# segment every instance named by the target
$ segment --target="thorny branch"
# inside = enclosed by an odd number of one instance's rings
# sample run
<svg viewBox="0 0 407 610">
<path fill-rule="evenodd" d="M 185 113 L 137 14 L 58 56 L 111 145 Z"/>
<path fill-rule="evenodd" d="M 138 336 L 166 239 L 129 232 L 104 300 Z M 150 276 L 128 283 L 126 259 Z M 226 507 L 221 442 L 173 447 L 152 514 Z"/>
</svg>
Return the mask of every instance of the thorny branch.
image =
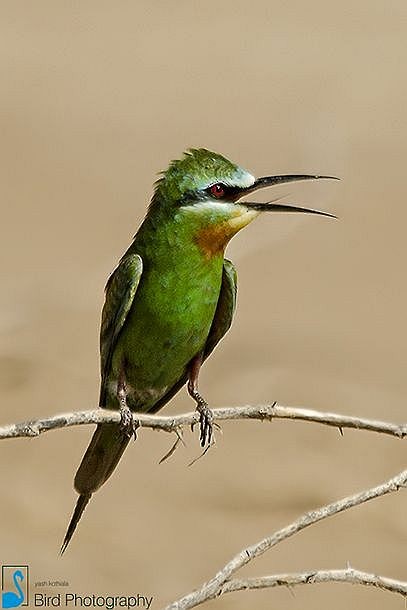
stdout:
<svg viewBox="0 0 407 610">
<path fill-rule="evenodd" d="M 200 588 L 167 606 L 164 610 L 186 610 L 197 606 L 226 592 L 248 588 L 261 588 L 261 583 L 266 586 L 275 586 L 278 576 L 265 577 L 258 579 L 249 579 L 245 581 L 230 579 L 240 569 L 254 559 L 305 528 L 317 522 L 378 497 L 397 491 L 407 486 L 407 469 L 396 476 L 375 487 L 360 492 L 306 513 L 287 526 L 258 542 L 242 550 L 220 569 L 217 574 Z M 380 577 L 371 577 L 382 584 L 382 587 L 407 596 L 407 582 L 401 583 Z M 280 584 L 301 584 L 304 575 L 284 575 L 290 578 L 297 578 L 298 582 L 286 583 L 284 581 Z M 345 582 L 357 582 L 357 577 L 351 578 L 350 568 Z M 307 572 L 311 583 L 314 573 Z M 365 581 L 369 579 L 371 575 L 364 574 Z M 364 582 L 361 584 L 376 584 Z M 388 586 L 383 586 L 384 581 Z"/>
<path fill-rule="evenodd" d="M 327 412 L 321 412 L 305 408 L 281 406 L 275 404 L 267 405 L 217 408 L 212 410 L 214 422 L 249 419 L 264 421 L 271 421 L 275 419 L 288 419 L 292 420 L 317 423 L 337 428 L 342 432 L 342 428 L 352 428 L 386 434 L 402 439 L 407 438 L 407 423 L 398 424 Z M 71 412 L 15 424 L 0 426 L 0 439 L 23 437 L 35 437 L 46 431 L 77 425 L 120 422 L 120 412 L 99 408 L 92 410 Z M 134 416 L 141 427 L 178 433 L 184 427 L 198 422 L 199 414 L 195 411 L 190 413 L 171 416 L 153 415 L 135 412 Z"/>
<path fill-rule="evenodd" d="M 223 586 L 220 593 L 224 594 L 228 592 L 233 592 L 247 590 L 255 590 L 280 586 L 284 586 L 291 587 L 303 584 L 333 583 L 334 582 L 341 583 L 356 584 L 375 587 L 389 592 L 398 593 L 403 596 L 407 596 L 407 582 L 405 582 L 357 570 L 349 566 L 345 569 L 308 571 L 309 572 L 276 574 L 271 576 L 258 577 L 243 579 L 233 579 L 226 582 Z"/>
<path fill-rule="evenodd" d="M 342 582 L 372 586 L 395 593 L 407 596 L 407 583 L 351 569 L 307 571 L 302 573 L 284 574 L 243 579 L 233 578 L 234 574 L 252 560 L 303 529 L 322 520 L 365 502 L 407 487 L 407 469 L 382 484 L 347 497 L 304 514 L 284 528 L 239 552 L 211 579 L 198 589 L 167 606 L 164 610 L 187 610 L 228 592 L 245 590 L 326 582 Z M 341 433 L 344 428 L 360 429 L 393 436 L 400 439 L 407 438 L 407 423 L 398 424 L 296 407 L 289 407 L 273 404 L 268 405 L 219 408 L 212 411 L 215 422 L 248 419 L 272 421 L 274 419 L 287 419 L 298 421 L 312 422 L 338 428 Z M 46 431 L 79 425 L 105 423 L 120 423 L 120 412 L 98 408 L 93 410 L 71 412 L 16 424 L 0 426 L 0 439 L 24 437 L 35 437 Z M 164 458 L 170 456 L 182 439 L 181 434 L 183 427 L 196 423 L 200 417 L 197 412 L 173 416 L 151 415 L 140 413 L 133 414 L 140 426 L 177 434 L 177 439 L 173 447 Z"/>
</svg>

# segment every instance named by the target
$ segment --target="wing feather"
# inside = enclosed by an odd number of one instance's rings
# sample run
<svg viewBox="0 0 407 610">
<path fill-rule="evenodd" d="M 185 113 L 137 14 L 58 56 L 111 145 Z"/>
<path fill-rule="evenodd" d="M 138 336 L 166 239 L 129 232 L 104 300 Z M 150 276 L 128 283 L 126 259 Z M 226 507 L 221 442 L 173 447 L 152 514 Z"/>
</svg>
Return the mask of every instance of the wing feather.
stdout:
<svg viewBox="0 0 407 610">
<path fill-rule="evenodd" d="M 105 301 L 102 312 L 102 317 L 100 337 L 101 371 L 101 389 L 99 402 L 100 406 L 104 406 L 106 394 L 106 383 L 111 366 L 112 358 L 118 337 L 122 329 L 134 299 L 142 274 L 143 265 L 141 257 L 137 254 L 129 254 L 122 259 L 117 267 L 109 278 L 106 287 Z"/>
</svg>

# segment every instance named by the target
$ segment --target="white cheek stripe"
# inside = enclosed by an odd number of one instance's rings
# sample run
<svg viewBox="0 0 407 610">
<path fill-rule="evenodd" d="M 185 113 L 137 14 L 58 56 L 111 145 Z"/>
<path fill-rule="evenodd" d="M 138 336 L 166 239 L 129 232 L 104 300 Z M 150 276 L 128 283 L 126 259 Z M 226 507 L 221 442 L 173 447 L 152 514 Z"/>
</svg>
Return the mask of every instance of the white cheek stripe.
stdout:
<svg viewBox="0 0 407 610">
<path fill-rule="evenodd" d="M 224 202 L 217 200 L 207 199 L 209 200 L 201 201 L 197 202 L 191 205 L 183 206 L 179 210 L 180 212 L 191 213 L 199 214 L 205 211 L 213 211 L 217 213 L 222 213 L 226 212 L 231 215 L 235 211 L 239 204 L 235 204 L 230 202 Z"/>
</svg>

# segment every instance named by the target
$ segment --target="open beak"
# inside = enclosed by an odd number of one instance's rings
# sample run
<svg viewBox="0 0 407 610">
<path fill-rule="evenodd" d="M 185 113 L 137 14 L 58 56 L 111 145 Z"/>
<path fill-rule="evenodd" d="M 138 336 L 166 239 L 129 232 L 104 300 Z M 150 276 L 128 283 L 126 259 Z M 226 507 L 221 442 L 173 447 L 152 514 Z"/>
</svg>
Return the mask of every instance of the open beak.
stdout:
<svg viewBox="0 0 407 610">
<path fill-rule="evenodd" d="M 259 177 L 251 186 L 241 190 L 236 200 L 241 198 L 252 192 L 274 185 L 303 180 L 331 179 L 338 180 L 338 178 L 331 176 L 309 175 L 281 175 L 277 176 Z M 278 212 L 305 213 L 325 216 L 333 218 L 337 218 L 335 215 L 322 211 L 291 205 L 286 205 L 279 203 L 272 202 L 262 203 L 242 201 L 241 204 L 250 209 L 261 211 Z"/>
</svg>

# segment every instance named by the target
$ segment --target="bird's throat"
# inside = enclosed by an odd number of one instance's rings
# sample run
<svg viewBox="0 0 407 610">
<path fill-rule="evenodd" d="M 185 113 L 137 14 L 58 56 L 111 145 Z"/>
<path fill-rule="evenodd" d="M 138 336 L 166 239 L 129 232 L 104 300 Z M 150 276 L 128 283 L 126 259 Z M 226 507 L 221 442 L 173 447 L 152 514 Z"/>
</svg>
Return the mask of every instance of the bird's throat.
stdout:
<svg viewBox="0 0 407 610">
<path fill-rule="evenodd" d="M 211 223 L 206 226 L 199 229 L 195 236 L 195 241 L 199 248 L 206 258 L 211 258 L 215 256 L 223 254 L 227 244 L 230 240 L 238 231 L 246 226 L 258 216 L 259 212 L 255 210 L 250 210 L 240 205 L 236 205 L 231 214 L 227 219 L 223 219 L 216 223 Z"/>
</svg>

